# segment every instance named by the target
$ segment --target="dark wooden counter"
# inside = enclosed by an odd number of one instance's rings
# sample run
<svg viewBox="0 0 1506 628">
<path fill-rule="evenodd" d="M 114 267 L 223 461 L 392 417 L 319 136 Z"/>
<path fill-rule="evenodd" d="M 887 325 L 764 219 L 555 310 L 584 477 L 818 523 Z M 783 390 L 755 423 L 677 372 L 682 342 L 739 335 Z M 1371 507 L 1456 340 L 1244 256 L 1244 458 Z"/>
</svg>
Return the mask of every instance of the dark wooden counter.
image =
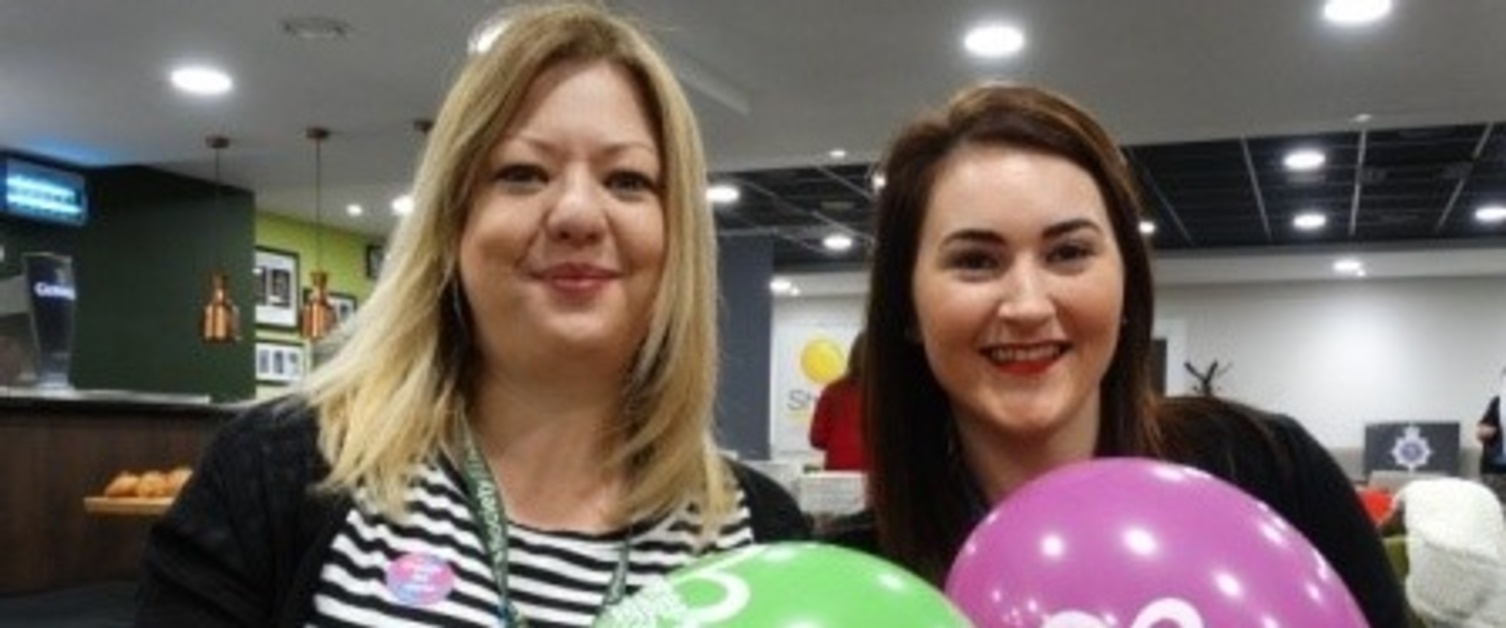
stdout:
<svg viewBox="0 0 1506 628">
<path fill-rule="evenodd" d="M 135 578 L 147 532 L 155 517 L 94 516 L 85 511 L 83 497 L 100 494 L 110 479 L 123 470 L 138 472 L 194 464 L 215 430 L 232 414 L 230 409 L 190 397 L 102 391 L 42 392 L 0 388 L 0 545 L 6 557 L 0 560 L 0 595 L 28 593 L 103 581 Z"/>
</svg>

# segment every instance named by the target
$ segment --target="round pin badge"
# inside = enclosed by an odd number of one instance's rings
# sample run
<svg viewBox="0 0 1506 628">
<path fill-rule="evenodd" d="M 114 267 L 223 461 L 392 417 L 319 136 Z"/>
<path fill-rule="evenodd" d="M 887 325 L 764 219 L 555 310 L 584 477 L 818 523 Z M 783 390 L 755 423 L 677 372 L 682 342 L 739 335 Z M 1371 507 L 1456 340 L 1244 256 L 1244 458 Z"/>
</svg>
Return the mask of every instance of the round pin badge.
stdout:
<svg viewBox="0 0 1506 628">
<path fill-rule="evenodd" d="M 454 587 L 455 579 L 454 571 L 447 561 L 435 555 L 424 553 L 408 553 L 389 564 L 386 570 L 386 586 L 399 603 L 410 606 L 428 606 L 443 600 Z"/>
</svg>

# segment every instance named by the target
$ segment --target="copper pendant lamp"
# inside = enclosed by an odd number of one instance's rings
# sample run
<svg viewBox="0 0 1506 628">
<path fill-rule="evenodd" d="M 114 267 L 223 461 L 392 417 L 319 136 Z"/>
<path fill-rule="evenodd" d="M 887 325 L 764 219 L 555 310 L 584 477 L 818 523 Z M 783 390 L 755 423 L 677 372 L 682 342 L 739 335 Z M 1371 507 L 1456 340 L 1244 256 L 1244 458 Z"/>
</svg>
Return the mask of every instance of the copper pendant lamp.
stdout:
<svg viewBox="0 0 1506 628">
<path fill-rule="evenodd" d="M 328 274 L 323 268 L 322 259 L 323 222 L 322 217 L 322 143 L 331 135 L 327 129 L 320 127 L 310 127 L 306 130 L 305 137 L 313 142 L 315 154 L 315 262 L 314 269 L 311 273 L 311 290 L 301 310 L 300 321 L 300 333 L 303 338 L 313 341 L 321 339 L 334 329 L 335 314 L 328 297 Z"/>
<path fill-rule="evenodd" d="M 211 289 L 209 301 L 202 309 L 201 318 L 201 338 L 205 343 L 223 344 L 234 343 L 239 340 L 238 325 L 239 311 L 229 294 L 227 277 L 222 264 L 217 260 L 216 268 L 211 277 Z M 230 143 L 227 137 L 220 136 L 208 136 L 205 144 L 214 151 L 214 204 L 216 225 L 221 218 L 221 153 Z M 221 247 L 216 243 L 217 258 Z"/>
</svg>

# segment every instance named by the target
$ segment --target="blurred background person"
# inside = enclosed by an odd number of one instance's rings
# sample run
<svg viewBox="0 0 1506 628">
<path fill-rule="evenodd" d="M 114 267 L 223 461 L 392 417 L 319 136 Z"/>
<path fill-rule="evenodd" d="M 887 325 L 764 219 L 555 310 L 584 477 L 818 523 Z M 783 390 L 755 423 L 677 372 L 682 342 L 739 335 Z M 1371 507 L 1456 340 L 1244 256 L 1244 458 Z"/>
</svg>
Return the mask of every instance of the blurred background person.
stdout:
<svg viewBox="0 0 1506 628">
<path fill-rule="evenodd" d="M 867 469 L 862 434 L 862 369 L 866 333 L 859 331 L 853 339 L 848 352 L 846 371 L 841 377 L 824 387 L 818 397 L 810 428 L 809 439 L 811 446 L 824 452 L 824 469 L 830 471 L 863 471 Z"/>
<path fill-rule="evenodd" d="M 1489 487 L 1501 502 L 1506 503 L 1506 446 L 1503 446 L 1503 436 L 1501 428 L 1501 410 L 1502 400 L 1506 395 L 1506 368 L 1502 368 L 1498 392 L 1488 403 L 1485 410 L 1476 427 L 1476 436 L 1482 446 L 1479 470 L 1482 483 Z"/>
</svg>

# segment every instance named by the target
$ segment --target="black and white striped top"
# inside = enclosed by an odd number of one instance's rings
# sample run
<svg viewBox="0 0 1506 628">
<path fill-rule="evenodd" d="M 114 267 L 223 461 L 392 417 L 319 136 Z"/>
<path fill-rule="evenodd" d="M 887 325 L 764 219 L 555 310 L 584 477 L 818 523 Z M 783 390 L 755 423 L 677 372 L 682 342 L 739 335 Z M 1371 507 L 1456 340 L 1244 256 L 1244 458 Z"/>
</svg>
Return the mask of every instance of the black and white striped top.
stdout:
<svg viewBox="0 0 1506 628">
<path fill-rule="evenodd" d="M 500 596 L 457 469 L 447 461 L 426 465 L 406 499 L 410 515 L 400 523 L 361 507 L 359 498 L 333 541 L 313 599 L 311 626 L 500 626 Z M 535 529 L 509 522 L 508 593 L 531 626 L 589 626 L 598 613 L 615 569 L 626 530 L 599 535 Z M 687 506 L 653 525 L 641 526 L 630 538 L 627 593 L 703 555 L 754 543 L 746 497 L 739 490 L 736 514 L 722 529 L 711 547 L 697 554 L 700 514 Z"/>
</svg>

